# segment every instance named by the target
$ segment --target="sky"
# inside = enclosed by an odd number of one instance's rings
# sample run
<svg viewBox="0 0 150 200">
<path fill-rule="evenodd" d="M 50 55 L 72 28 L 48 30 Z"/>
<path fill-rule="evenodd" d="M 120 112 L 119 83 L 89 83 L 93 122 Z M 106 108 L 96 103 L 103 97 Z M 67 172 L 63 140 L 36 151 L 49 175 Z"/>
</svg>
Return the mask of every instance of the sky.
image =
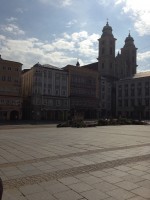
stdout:
<svg viewBox="0 0 150 200">
<path fill-rule="evenodd" d="M 135 46 L 138 48 L 137 53 L 137 57 L 138 71 L 143 71 L 150 70 L 150 0 L 69 0 L 0 0 L 0 54 L 3 59 L 16 61 L 23 63 L 23 69 L 31 67 L 38 62 L 42 64 L 49 64 L 58 67 L 63 67 L 69 64 L 75 65 L 78 59 L 81 66 L 87 64 L 94 62 L 97 62 L 98 52 L 98 40 L 101 36 L 103 27 L 106 25 L 107 19 L 113 30 L 113 34 L 116 39 L 116 54 L 123 47 L 125 38 L 128 36 L 130 30 L 131 35 L 134 39 Z"/>
</svg>

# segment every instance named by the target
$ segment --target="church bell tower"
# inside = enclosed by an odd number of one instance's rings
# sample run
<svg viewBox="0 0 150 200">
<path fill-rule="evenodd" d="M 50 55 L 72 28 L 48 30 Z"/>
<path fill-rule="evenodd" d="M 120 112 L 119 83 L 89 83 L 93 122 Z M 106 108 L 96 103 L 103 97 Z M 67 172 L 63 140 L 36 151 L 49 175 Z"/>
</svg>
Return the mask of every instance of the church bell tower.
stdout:
<svg viewBox="0 0 150 200">
<path fill-rule="evenodd" d="M 115 39 L 112 33 L 112 28 L 110 25 L 109 27 L 108 20 L 106 24 L 103 28 L 101 38 L 98 39 L 99 43 L 99 47 L 98 64 L 98 68 L 100 75 L 105 76 L 110 76 L 115 77 L 115 45 L 116 37 Z"/>
</svg>

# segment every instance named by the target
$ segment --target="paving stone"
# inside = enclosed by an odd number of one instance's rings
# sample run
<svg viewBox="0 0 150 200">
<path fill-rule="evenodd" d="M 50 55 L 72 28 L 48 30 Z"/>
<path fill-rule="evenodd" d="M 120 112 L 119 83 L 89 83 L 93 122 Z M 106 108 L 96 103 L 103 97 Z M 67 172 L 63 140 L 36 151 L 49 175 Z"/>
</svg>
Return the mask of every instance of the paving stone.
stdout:
<svg viewBox="0 0 150 200">
<path fill-rule="evenodd" d="M 150 181 L 148 180 L 143 180 L 145 181 L 137 182 L 137 185 L 150 189 Z"/>
<path fill-rule="evenodd" d="M 89 176 L 84 177 L 79 180 L 81 180 L 90 185 L 100 182 L 101 182 L 101 179 L 98 178 L 94 176 L 89 175 Z"/>
<path fill-rule="evenodd" d="M 132 192 L 144 198 L 150 198 L 150 189 L 142 187 L 132 190 Z"/>
<path fill-rule="evenodd" d="M 19 190 L 25 195 L 36 193 L 39 192 L 37 193 L 42 192 L 44 191 L 42 187 L 40 185 L 36 184 L 32 185 L 28 185 L 20 187 Z"/>
<path fill-rule="evenodd" d="M 59 193 L 54 194 L 55 197 L 60 200 L 68 200 L 66 199 L 71 200 L 75 200 L 82 199 L 82 196 L 75 192 L 71 190 L 67 191 Z"/>
<path fill-rule="evenodd" d="M 52 194 L 53 194 L 65 191 L 69 190 L 69 188 L 63 184 L 61 183 L 56 183 L 58 184 L 50 185 L 47 187 L 46 186 L 46 190 Z"/>
<path fill-rule="evenodd" d="M 116 176 L 110 175 L 111 176 L 107 176 L 100 178 L 107 182 L 111 183 L 115 183 L 123 181 L 122 180 L 122 179 Z"/>
<path fill-rule="evenodd" d="M 117 166 L 119 167 L 115 167 L 115 169 L 120 169 L 118 170 L 123 171 L 127 172 L 131 170 L 132 170 L 132 168 L 125 166 Z"/>
<path fill-rule="evenodd" d="M 44 192 L 36 193 L 29 195 L 28 195 L 25 197 L 29 200 L 56 200 L 56 198 L 49 193 L 45 191 Z"/>
<path fill-rule="evenodd" d="M 79 192 L 89 191 L 87 190 L 91 190 L 94 188 L 89 185 L 85 183 L 78 183 L 76 184 L 70 185 L 69 187 L 75 191 L 81 193 Z"/>
<path fill-rule="evenodd" d="M 120 189 L 116 189 L 111 191 L 106 192 L 107 194 L 118 200 L 123 200 L 128 199 L 135 196 L 134 194 L 123 189 L 119 188 Z"/>
<path fill-rule="evenodd" d="M 144 200 L 146 199 L 139 196 L 134 197 L 127 200 Z"/>
<path fill-rule="evenodd" d="M 144 179 L 144 177 L 132 175 L 125 175 L 127 176 L 123 176 L 122 179 L 130 182 L 135 183 L 141 181 L 145 180 Z"/>
<path fill-rule="evenodd" d="M 108 176 L 108 173 L 107 173 L 103 171 L 93 171 L 95 172 L 90 172 L 90 174 L 96 177 L 101 177 Z"/>
<path fill-rule="evenodd" d="M 108 196 L 108 195 L 98 190 L 95 189 L 88 191 L 80 193 L 88 200 L 98 200 L 105 199 L 110 196 Z"/>
<path fill-rule="evenodd" d="M 138 176 L 142 176 L 148 174 L 146 172 L 138 170 L 132 170 L 127 173 Z"/>
<path fill-rule="evenodd" d="M 68 177 L 60 179 L 59 180 L 59 181 L 66 185 L 68 185 L 80 182 L 80 180 L 74 177 Z"/>
<path fill-rule="evenodd" d="M 94 188 L 99 190 L 103 192 L 109 191 L 119 188 L 113 184 L 111 184 L 107 182 L 104 181 L 93 185 L 92 185 Z"/>
<path fill-rule="evenodd" d="M 124 181 L 114 184 L 122 188 L 127 190 L 131 190 L 139 187 L 140 186 L 136 184 L 128 181 Z"/>
<path fill-rule="evenodd" d="M 45 194 L 45 198 L 47 198 L 47 194 L 54 198 L 54 194 L 65 193 L 70 193 L 67 191 L 77 192 L 70 190 L 69 186 L 76 185 L 76 189 L 81 194 L 80 199 L 88 199 L 84 196 L 83 198 L 82 194 L 88 194 L 88 198 L 93 200 L 94 195 L 91 191 L 95 191 L 96 197 L 98 199 L 117 199 L 117 197 L 106 195 L 106 192 L 112 192 L 116 190 L 121 193 L 129 199 L 140 198 L 140 194 L 136 194 L 139 188 L 133 188 L 137 185 L 141 188 L 140 193 L 144 192 L 148 195 L 150 177 L 150 143 L 149 126 L 125 126 L 103 127 L 99 127 L 87 129 L 80 129 L 66 128 L 58 129 L 49 125 L 44 126 L 38 125 L 25 125 L 15 128 L 12 126 L 11 133 L 7 126 L 4 130 L 0 129 L 0 135 L 2 142 L 0 145 L 0 162 L 1 176 L 3 180 L 5 189 L 4 198 L 6 198 L 6 193 L 10 194 L 9 188 L 13 188 L 17 187 L 15 196 L 17 200 L 29 200 L 24 196 L 26 195 L 29 199 L 39 199 L 38 193 Z M 99 185 L 99 189 L 91 189 L 94 185 Z M 132 193 L 134 191 L 134 197 L 129 197 Z M 89 189 L 91 190 L 81 192 L 81 191 Z M 77 187 L 78 183 L 80 187 Z M 114 186 L 119 188 L 113 188 Z M 82 185 L 84 181 L 84 186 Z M 112 189 L 111 191 L 107 189 Z"/>
</svg>

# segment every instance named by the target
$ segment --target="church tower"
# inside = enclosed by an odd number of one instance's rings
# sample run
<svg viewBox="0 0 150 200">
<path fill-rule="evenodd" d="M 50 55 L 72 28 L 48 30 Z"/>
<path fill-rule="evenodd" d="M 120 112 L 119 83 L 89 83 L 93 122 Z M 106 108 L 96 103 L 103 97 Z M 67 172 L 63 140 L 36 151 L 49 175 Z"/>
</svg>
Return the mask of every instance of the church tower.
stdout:
<svg viewBox="0 0 150 200">
<path fill-rule="evenodd" d="M 133 76 L 136 72 L 137 64 L 137 49 L 134 44 L 134 40 L 131 36 L 129 32 L 128 38 L 127 36 L 125 40 L 125 44 L 124 46 L 121 50 L 121 55 L 124 66 L 123 65 L 124 69 L 124 73 L 123 71 L 124 77 L 129 77 Z"/>
<path fill-rule="evenodd" d="M 99 48 L 98 65 L 98 69 L 100 73 L 101 76 L 110 76 L 115 77 L 115 43 L 116 39 L 114 37 L 112 33 L 112 28 L 113 27 L 109 26 L 108 21 L 104 27 L 103 26 L 102 34 L 100 39 L 98 39 L 99 43 Z"/>
</svg>

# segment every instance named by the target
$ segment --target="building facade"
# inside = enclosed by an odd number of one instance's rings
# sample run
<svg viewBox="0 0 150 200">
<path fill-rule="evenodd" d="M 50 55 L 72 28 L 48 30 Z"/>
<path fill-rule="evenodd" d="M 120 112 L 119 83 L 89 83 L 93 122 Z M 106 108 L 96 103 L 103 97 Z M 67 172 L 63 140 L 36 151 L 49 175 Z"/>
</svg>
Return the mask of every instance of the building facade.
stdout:
<svg viewBox="0 0 150 200">
<path fill-rule="evenodd" d="M 68 72 L 69 84 L 69 91 L 70 109 L 70 113 L 71 117 L 78 115 L 85 119 L 92 119 L 97 118 L 98 110 L 98 104 L 99 100 L 98 99 L 99 97 L 98 92 L 99 94 L 98 73 L 92 70 L 84 68 L 79 66 L 79 64 L 78 62 L 76 66 L 69 65 L 65 67 L 64 66 L 64 70 Z"/>
<path fill-rule="evenodd" d="M 143 119 L 150 119 L 150 72 L 143 72 L 135 74 L 133 77 L 119 80 L 116 85 L 116 105 L 117 103 L 116 110 L 117 116 L 123 116 L 128 118 Z"/>
<path fill-rule="evenodd" d="M 124 45 L 116 56 L 116 38 L 114 37 L 112 28 L 107 21 L 107 24 L 103 27 L 101 36 L 98 40 L 98 55 L 97 62 L 82 66 L 77 62 L 76 66 L 68 65 L 62 69 L 48 64 L 44 65 L 37 63 L 31 69 L 23 70 L 22 75 L 22 86 L 23 108 L 23 119 L 46 120 L 64 120 L 78 115 L 85 119 L 92 119 L 104 117 L 106 118 L 123 116 L 125 117 L 150 119 L 149 100 L 150 102 L 149 87 L 150 72 L 142 73 L 137 73 L 137 49 L 134 43 L 134 39 L 130 34 L 125 38 Z M 0 119 L 21 119 L 21 84 L 20 77 L 22 64 L 17 62 L 7 61 L 0 58 Z"/>
<path fill-rule="evenodd" d="M 22 75 L 22 87 L 23 103 L 24 107 L 23 114 L 24 119 L 43 120 L 66 120 L 68 117 L 69 106 L 68 93 L 68 73 L 65 71 L 59 68 L 46 64 L 47 65 L 42 65 L 38 63 L 37 63 L 29 70 L 25 70 L 25 71 Z"/>
<path fill-rule="evenodd" d="M 0 55 L 0 120 L 18 120 L 22 118 L 22 107 L 21 88 L 21 74 L 22 64 L 18 62 L 11 61 L 2 59 Z"/>
</svg>

